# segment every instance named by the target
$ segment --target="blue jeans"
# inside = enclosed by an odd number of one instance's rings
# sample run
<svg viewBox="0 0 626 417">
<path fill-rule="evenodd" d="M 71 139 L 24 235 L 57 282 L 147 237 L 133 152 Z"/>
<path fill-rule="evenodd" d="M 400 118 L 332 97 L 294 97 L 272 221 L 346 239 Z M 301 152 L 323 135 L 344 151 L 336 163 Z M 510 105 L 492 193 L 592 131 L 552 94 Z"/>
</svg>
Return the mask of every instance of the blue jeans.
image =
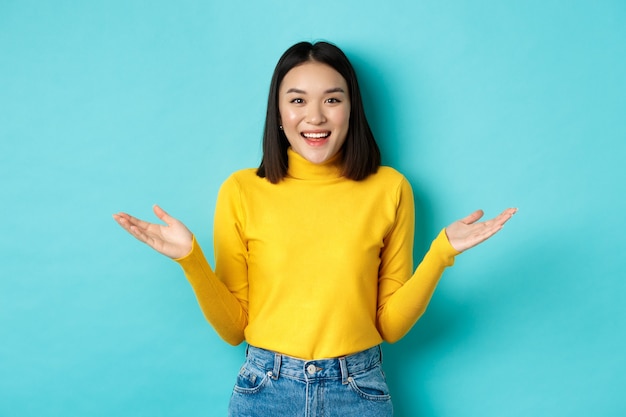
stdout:
<svg viewBox="0 0 626 417">
<path fill-rule="evenodd" d="M 379 346 L 348 356 L 333 359 L 303 360 L 255 347 L 249 345 L 246 360 L 238 375 L 229 406 L 229 417 L 344 417 L 348 416 L 371 417 L 389 417 L 393 415 L 392 403 L 381 366 L 382 354 Z"/>
</svg>

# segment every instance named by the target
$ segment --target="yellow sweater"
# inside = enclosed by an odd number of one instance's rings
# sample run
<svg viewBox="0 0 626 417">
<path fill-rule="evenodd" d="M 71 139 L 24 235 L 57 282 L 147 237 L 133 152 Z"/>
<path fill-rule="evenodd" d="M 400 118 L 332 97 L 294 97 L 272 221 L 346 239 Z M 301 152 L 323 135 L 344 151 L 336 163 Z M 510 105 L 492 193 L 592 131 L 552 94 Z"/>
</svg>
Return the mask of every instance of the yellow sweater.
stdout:
<svg viewBox="0 0 626 417">
<path fill-rule="evenodd" d="M 178 260 L 193 288 L 205 317 L 228 343 L 237 344 L 245 340 L 252 345 L 305 359 L 337 357 L 370 348 L 384 341 L 394 342 L 404 336 L 424 311 L 445 268 L 452 265 L 457 254 L 448 241 L 444 231 L 440 233 L 413 275 L 414 202 L 410 185 L 401 174 L 389 167 L 383 167 L 365 180 L 357 182 L 341 177 L 337 157 L 321 165 L 313 165 L 289 149 L 289 175 L 277 185 L 257 176 L 255 169 L 239 170 L 224 182 L 218 195 L 214 223 L 215 272 L 211 269 L 195 239 L 192 251 L 185 257 Z"/>
</svg>

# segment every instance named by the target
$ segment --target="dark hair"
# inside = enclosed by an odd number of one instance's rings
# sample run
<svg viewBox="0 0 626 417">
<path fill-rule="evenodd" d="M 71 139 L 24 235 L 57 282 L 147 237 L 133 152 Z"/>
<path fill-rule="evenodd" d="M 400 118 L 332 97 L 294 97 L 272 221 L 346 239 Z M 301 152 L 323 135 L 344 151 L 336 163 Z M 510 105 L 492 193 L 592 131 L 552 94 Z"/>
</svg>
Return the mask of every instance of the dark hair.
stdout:
<svg viewBox="0 0 626 417">
<path fill-rule="evenodd" d="M 307 42 L 302 42 L 294 45 L 287 50 L 278 61 L 271 80 L 263 139 L 263 159 L 257 171 L 258 176 L 267 178 L 271 183 L 278 183 L 287 175 L 288 163 L 287 151 L 289 143 L 283 131 L 279 129 L 280 117 L 278 102 L 278 93 L 282 80 L 291 69 L 307 62 L 317 62 L 325 64 L 333 68 L 345 79 L 348 86 L 351 109 L 347 136 L 342 148 L 342 174 L 347 178 L 358 181 L 366 178 L 376 172 L 381 163 L 380 151 L 366 118 L 356 74 L 346 55 L 335 45 L 325 42 L 318 42 L 314 44 Z"/>
</svg>

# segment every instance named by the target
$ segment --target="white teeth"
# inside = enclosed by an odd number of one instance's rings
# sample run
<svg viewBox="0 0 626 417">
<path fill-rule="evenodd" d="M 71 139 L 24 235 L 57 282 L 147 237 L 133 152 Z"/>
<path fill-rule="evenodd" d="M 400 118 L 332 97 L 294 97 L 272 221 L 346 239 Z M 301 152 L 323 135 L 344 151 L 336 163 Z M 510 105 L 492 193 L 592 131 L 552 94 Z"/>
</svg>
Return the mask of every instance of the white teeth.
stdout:
<svg viewBox="0 0 626 417">
<path fill-rule="evenodd" d="M 324 133 L 305 133 L 301 134 L 306 138 L 313 139 L 319 139 L 328 137 L 331 134 L 328 132 Z"/>
</svg>

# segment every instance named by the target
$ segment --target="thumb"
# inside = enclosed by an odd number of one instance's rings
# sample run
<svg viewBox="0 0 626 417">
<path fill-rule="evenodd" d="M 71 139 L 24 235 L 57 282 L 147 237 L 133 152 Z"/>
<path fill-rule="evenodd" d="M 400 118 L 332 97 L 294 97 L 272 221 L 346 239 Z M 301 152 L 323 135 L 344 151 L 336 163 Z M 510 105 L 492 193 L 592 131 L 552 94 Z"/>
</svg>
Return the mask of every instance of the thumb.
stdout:
<svg viewBox="0 0 626 417">
<path fill-rule="evenodd" d="M 484 214 L 483 210 L 479 209 L 462 219 L 460 221 L 465 224 L 471 224 L 479 220 Z"/>
<path fill-rule="evenodd" d="M 156 203 L 153 207 L 153 210 L 156 216 L 165 223 L 169 226 L 176 221 L 173 217 L 172 217 L 159 206 Z"/>
</svg>

